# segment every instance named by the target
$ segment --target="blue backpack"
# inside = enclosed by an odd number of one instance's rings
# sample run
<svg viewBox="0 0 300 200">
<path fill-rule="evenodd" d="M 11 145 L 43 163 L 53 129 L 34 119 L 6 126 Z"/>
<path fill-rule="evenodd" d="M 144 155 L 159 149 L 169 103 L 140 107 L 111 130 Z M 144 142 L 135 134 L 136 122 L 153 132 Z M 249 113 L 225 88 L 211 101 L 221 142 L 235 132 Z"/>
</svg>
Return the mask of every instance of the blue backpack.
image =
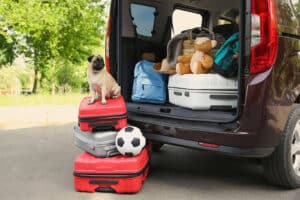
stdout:
<svg viewBox="0 0 300 200">
<path fill-rule="evenodd" d="M 163 75 L 153 70 L 153 66 L 154 64 L 155 63 L 144 60 L 142 60 L 136 64 L 134 72 L 134 79 L 132 93 L 132 101 L 135 102 L 153 103 L 160 104 L 164 104 L 166 101 L 166 84 L 165 86 L 166 79 L 165 75 Z"/>
<path fill-rule="evenodd" d="M 213 70 L 221 75 L 225 77 L 233 77 L 237 76 L 238 68 L 238 59 L 233 56 L 239 54 L 239 33 L 236 33 L 229 37 L 226 41 L 220 48 L 217 52 L 215 56 L 215 62 L 214 60 Z"/>
</svg>

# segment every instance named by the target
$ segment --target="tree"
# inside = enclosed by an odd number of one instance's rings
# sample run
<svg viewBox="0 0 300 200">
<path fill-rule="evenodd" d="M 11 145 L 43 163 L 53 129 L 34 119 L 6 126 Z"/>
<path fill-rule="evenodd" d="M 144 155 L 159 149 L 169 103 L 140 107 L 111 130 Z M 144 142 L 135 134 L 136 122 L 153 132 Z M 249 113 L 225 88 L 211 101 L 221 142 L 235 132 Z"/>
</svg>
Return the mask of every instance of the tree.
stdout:
<svg viewBox="0 0 300 200">
<path fill-rule="evenodd" d="M 104 13 L 105 5 L 105 1 L 81 0 L 17 0 L 0 0 L 0 24 L 2 28 L 0 34 L 4 34 L 8 38 L 16 38 L 17 50 L 19 54 L 25 54 L 25 56 L 31 58 L 34 64 L 35 77 L 34 82 L 33 92 L 36 92 L 38 83 L 38 76 L 40 80 L 44 79 L 51 68 L 57 68 L 58 66 L 50 64 L 61 62 L 65 63 L 80 64 L 89 55 L 93 52 L 95 48 L 99 48 L 103 39 L 103 33 L 106 17 Z"/>
<path fill-rule="evenodd" d="M 300 1 L 296 2 L 295 6 L 294 4 L 296 11 L 297 15 L 299 15 L 300 13 L 300 2 L 298 2 Z"/>
<path fill-rule="evenodd" d="M 0 34 L 0 66 L 8 64 L 12 64 L 14 57 L 14 53 L 13 49 L 14 47 L 14 43 L 12 42 L 8 42 L 4 35 Z"/>
</svg>

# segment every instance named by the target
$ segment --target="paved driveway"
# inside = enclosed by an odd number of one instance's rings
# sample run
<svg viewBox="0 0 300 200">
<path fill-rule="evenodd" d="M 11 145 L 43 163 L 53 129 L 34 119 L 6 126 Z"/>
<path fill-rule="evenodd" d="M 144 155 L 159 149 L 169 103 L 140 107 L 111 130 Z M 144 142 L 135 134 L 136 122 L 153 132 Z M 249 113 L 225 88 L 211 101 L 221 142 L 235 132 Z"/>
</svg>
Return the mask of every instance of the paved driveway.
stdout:
<svg viewBox="0 0 300 200">
<path fill-rule="evenodd" d="M 24 128 L 40 126 L 59 125 L 74 122 L 77 118 L 78 106 L 26 106 L 4 107 L 0 107 L 0 129 L 9 129 Z"/>
<path fill-rule="evenodd" d="M 153 200 L 158 199 L 220 199 L 231 200 L 240 199 L 245 200 L 249 199 L 300 200 L 300 190 L 287 191 L 270 185 L 264 179 L 261 166 L 255 162 L 245 159 L 232 158 L 219 155 L 171 146 L 164 146 L 162 152 L 152 154 L 152 164 L 151 173 L 141 192 L 135 195 L 124 195 L 96 193 L 92 194 L 74 192 L 72 179 L 73 159 L 81 152 L 73 144 L 72 127 L 77 117 L 77 106 L 42 106 L 38 107 L 0 107 L 0 199 L 7 200 L 15 199 L 44 200 L 51 199 L 73 200 L 82 199 L 86 200 L 103 199 L 149 199 Z"/>
<path fill-rule="evenodd" d="M 72 124 L 30 128 L 25 129 L 7 130 L 0 129 L 0 199 L 7 200 L 18 200 L 22 199 L 35 200 L 51 200 L 55 199 L 68 200 L 88 200 L 119 199 L 121 200 L 132 199 L 138 200 L 143 199 L 149 199 L 153 200 L 160 199 L 173 199 L 236 200 L 246 200 L 250 199 L 261 200 L 269 199 L 276 200 L 300 200 L 300 190 L 289 191 L 283 190 L 277 187 L 270 186 L 263 177 L 261 166 L 254 162 L 248 160 L 232 158 L 178 147 L 168 146 L 163 147 L 162 152 L 152 154 L 152 164 L 151 173 L 141 192 L 135 195 L 125 195 L 94 193 L 95 194 L 80 193 L 73 191 L 72 174 L 72 164 L 73 160 L 80 151 L 73 145 L 72 130 Z"/>
</svg>

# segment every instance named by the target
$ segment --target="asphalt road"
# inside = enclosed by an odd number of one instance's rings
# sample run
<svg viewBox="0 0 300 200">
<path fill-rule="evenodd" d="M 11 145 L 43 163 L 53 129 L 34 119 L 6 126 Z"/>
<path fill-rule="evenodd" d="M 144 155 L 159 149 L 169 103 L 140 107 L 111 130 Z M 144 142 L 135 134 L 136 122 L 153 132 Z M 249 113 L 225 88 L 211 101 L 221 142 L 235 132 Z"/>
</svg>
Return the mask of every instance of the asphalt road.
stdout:
<svg viewBox="0 0 300 200">
<path fill-rule="evenodd" d="M 287 191 L 280 188 L 269 185 L 264 179 L 261 166 L 256 162 L 245 159 L 232 158 L 214 154 L 171 146 L 164 146 L 161 152 L 152 154 L 151 165 L 152 163 L 151 173 L 148 179 L 145 183 L 142 191 L 134 195 L 126 195 L 95 193 L 90 194 L 86 193 L 79 193 L 74 191 L 73 186 L 72 172 L 73 168 L 73 159 L 81 152 L 73 145 L 72 130 L 72 123 L 67 125 L 39 127 L 25 129 L 9 130 L 0 130 L 0 199 L 7 200 L 25 199 L 32 200 L 46 200 L 50 199 L 73 200 L 120 199 L 124 200 L 129 199 L 149 199 L 153 200 L 158 199 L 179 199 L 232 200 L 239 199 L 246 200 L 250 199 L 261 200 L 269 199 L 276 200 L 300 200 L 300 190 Z"/>
</svg>

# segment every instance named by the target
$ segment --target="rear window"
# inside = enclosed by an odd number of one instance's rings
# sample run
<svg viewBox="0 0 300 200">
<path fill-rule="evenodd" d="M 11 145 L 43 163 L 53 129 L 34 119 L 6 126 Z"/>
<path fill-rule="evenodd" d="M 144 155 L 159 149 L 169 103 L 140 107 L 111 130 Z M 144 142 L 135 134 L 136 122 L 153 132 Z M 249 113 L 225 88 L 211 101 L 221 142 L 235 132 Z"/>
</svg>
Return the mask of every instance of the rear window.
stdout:
<svg viewBox="0 0 300 200">
<path fill-rule="evenodd" d="M 149 6 L 140 4 L 133 3 L 131 4 L 130 5 L 130 10 L 133 24 L 135 25 L 136 29 L 136 33 L 141 36 L 150 37 L 152 37 L 154 32 L 154 30 L 153 32 L 154 27 L 156 12 L 156 8 L 154 7 Z"/>
<path fill-rule="evenodd" d="M 175 9 L 172 15 L 172 19 L 174 31 L 173 30 L 172 36 L 176 35 L 180 33 L 185 30 L 197 27 L 201 27 L 202 25 L 203 17 L 198 13 L 193 12 L 180 9 Z"/>
</svg>

